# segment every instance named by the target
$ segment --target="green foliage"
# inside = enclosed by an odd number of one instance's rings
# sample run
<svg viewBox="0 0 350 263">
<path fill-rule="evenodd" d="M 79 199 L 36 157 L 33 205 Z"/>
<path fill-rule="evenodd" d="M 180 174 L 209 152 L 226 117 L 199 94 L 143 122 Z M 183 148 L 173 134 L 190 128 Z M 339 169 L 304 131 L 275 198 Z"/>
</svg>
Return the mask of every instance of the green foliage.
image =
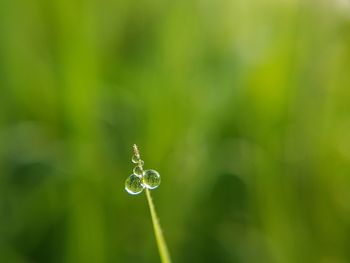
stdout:
<svg viewBox="0 0 350 263">
<path fill-rule="evenodd" d="M 350 88 L 350 9 L 346 1 L 236 0 L 201 1 L 115 0 L 51 0 L 1 0 L 0 8 L 0 262 L 13 263 L 21 262 L 52 263 L 157 262 L 159 258 L 144 198 L 132 197 L 123 190 L 125 180 L 130 174 L 130 145 L 137 141 L 142 147 L 142 154 L 149 167 L 155 167 L 162 177 L 161 187 L 152 192 L 174 262 L 241 262 L 258 263 L 349 262 L 350 208 Z"/>
</svg>

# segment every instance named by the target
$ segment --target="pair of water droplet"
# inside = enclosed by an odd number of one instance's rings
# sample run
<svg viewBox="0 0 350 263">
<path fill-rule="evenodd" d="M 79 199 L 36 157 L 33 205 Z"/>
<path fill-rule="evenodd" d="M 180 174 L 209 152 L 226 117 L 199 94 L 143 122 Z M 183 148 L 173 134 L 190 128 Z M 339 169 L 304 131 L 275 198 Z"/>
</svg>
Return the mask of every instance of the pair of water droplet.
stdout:
<svg viewBox="0 0 350 263">
<path fill-rule="evenodd" d="M 154 170 L 143 170 L 144 161 L 142 160 L 141 159 L 136 145 L 134 145 L 134 152 L 135 152 L 132 158 L 132 162 L 136 164 L 135 168 L 133 170 L 133 174 L 132 174 L 126 179 L 125 184 L 125 190 L 129 193 L 134 195 L 137 194 L 141 193 L 144 189 L 145 188 L 150 189 L 154 189 L 158 187 L 159 186 L 161 181 L 160 176 L 158 172 Z"/>
<path fill-rule="evenodd" d="M 125 190 L 129 193 L 135 195 L 140 193 L 145 189 L 143 188 L 153 189 L 157 188 L 160 184 L 161 181 L 160 176 L 158 172 L 154 170 L 150 170 L 142 171 L 141 175 L 136 173 L 135 172 L 136 167 L 135 166 L 134 173 L 129 176 L 126 180 L 125 185 Z"/>
</svg>

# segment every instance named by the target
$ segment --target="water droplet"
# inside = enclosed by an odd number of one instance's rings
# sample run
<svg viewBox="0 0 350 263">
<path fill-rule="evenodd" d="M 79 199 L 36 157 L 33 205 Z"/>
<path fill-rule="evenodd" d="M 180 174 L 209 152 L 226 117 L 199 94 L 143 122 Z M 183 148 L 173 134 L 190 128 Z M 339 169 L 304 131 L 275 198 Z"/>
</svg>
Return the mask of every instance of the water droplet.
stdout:
<svg viewBox="0 0 350 263">
<path fill-rule="evenodd" d="M 146 170 L 144 173 L 143 179 L 143 183 L 145 187 L 149 189 L 153 189 L 157 188 L 160 184 L 161 181 L 160 176 L 158 172 L 154 170 Z"/>
<path fill-rule="evenodd" d="M 133 155 L 132 158 L 132 162 L 134 163 L 138 163 L 140 160 L 140 156 L 138 155 Z"/>
<path fill-rule="evenodd" d="M 125 190 L 129 193 L 133 195 L 134 195 L 138 194 L 142 192 L 144 188 L 144 186 L 142 182 L 142 178 L 135 174 L 132 174 L 126 179 L 125 184 Z"/>
<path fill-rule="evenodd" d="M 139 176 L 140 177 L 142 177 L 144 172 L 143 171 L 142 167 L 138 166 L 137 166 L 133 169 L 133 173 Z"/>
</svg>

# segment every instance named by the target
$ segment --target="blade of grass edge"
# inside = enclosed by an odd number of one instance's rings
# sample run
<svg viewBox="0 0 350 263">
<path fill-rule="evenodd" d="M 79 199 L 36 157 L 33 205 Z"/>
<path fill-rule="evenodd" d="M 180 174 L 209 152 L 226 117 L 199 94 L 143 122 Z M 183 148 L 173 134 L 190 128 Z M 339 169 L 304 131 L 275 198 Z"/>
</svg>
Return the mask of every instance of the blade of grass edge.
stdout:
<svg viewBox="0 0 350 263">
<path fill-rule="evenodd" d="M 163 263 L 171 263 L 170 255 L 167 246 L 166 242 L 163 235 L 159 220 L 156 213 L 155 206 L 154 206 L 150 191 L 146 188 L 146 194 L 149 207 L 151 215 L 152 221 L 153 226 L 157 244 L 159 250 L 161 261 Z"/>
</svg>

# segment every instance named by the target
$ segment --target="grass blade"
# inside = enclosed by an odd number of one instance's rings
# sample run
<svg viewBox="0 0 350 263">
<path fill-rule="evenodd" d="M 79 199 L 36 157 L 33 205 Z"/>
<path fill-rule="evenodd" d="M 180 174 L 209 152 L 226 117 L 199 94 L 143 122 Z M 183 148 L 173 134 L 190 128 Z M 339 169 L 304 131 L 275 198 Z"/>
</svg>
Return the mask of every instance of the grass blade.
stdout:
<svg viewBox="0 0 350 263">
<path fill-rule="evenodd" d="M 146 188 L 146 194 L 148 203 L 150 210 L 152 221 L 153 226 L 157 244 L 159 250 L 161 261 L 163 263 L 171 263 L 170 255 L 164 238 L 160 224 L 156 213 L 155 206 L 154 206 L 150 191 Z"/>
</svg>

